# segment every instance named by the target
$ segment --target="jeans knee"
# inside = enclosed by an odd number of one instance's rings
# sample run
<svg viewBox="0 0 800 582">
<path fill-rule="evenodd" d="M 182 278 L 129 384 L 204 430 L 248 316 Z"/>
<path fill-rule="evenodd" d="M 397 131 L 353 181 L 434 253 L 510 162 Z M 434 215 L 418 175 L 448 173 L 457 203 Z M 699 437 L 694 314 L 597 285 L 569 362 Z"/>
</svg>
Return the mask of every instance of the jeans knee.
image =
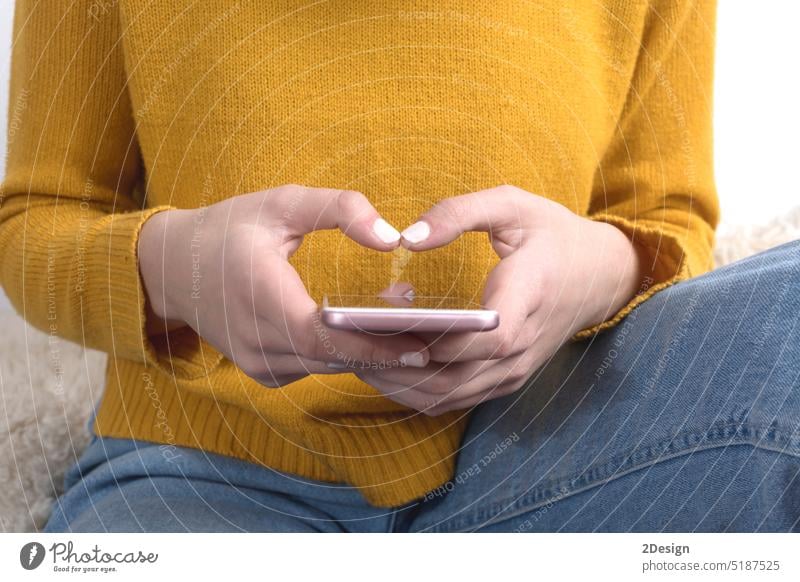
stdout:
<svg viewBox="0 0 800 582">
<path fill-rule="evenodd" d="M 726 322 L 729 332 L 748 334 L 767 323 L 771 332 L 787 333 L 795 323 L 796 315 L 800 310 L 800 241 L 793 241 L 722 267 L 698 277 L 677 284 L 656 295 L 652 306 L 669 314 L 668 320 L 693 315 L 697 312 L 718 314 L 716 320 Z"/>
<path fill-rule="evenodd" d="M 717 280 L 725 288 L 729 288 L 733 295 L 742 296 L 746 295 L 767 296 L 773 302 L 787 301 L 797 303 L 800 299 L 800 239 L 759 253 L 713 271 L 705 277 L 713 282 Z"/>
</svg>

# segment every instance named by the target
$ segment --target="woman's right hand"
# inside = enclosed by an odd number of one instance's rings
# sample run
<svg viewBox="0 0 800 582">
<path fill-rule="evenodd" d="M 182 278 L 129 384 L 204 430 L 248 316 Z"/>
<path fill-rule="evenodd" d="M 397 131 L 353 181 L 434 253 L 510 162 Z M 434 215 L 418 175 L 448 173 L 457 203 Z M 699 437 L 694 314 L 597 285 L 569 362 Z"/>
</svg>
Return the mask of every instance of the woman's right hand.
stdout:
<svg viewBox="0 0 800 582">
<path fill-rule="evenodd" d="M 317 230 L 337 228 L 360 245 L 379 251 L 391 251 L 399 246 L 400 234 L 383 219 L 362 193 L 288 185 L 265 191 L 237 196 L 204 208 L 187 210 L 175 209 L 156 213 L 145 222 L 140 233 L 138 249 L 139 267 L 152 313 L 147 329 L 162 332 L 187 324 L 252 378 L 269 387 L 283 386 L 312 373 L 340 373 L 343 362 L 377 363 L 386 366 L 426 366 L 429 357 L 424 343 L 411 335 L 377 336 L 325 328 L 318 317 L 318 308 L 288 260 L 301 244 L 304 234 Z"/>
</svg>

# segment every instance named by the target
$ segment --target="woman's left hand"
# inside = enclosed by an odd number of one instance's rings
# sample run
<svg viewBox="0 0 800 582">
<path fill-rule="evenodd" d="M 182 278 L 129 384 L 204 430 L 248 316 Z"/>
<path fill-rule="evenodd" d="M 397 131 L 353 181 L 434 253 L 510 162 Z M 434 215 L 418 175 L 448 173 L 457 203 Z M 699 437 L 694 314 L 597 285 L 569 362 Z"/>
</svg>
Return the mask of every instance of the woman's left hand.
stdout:
<svg viewBox="0 0 800 582">
<path fill-rule="evenodd" d="M 357 370 L 359 377 L 395 401 L 433 416 L 453 410 L 465 408 L 515 392 L 552 355 L 577 332 L 610 318 L 633 297 L 641 283 L 641 259 L 630 239 L 615 226 L 581 217 L 555 202 L 511 186 L 500 187 L 442 200 L 403 232 L 402 245 L 413 251 L 425 251 L 446 245 L 468 231 L 483 231 L 489 233 L 493 247 L 501 260 L 488 277 L 482 300 L 484 308 L 496 310 L 500 316 L 500 327 L 490 332 L 430 334 L 422 336 L 429 344 L 430 362 L 426 368 L 399 368 L 384 370 Z"/>
</svg>

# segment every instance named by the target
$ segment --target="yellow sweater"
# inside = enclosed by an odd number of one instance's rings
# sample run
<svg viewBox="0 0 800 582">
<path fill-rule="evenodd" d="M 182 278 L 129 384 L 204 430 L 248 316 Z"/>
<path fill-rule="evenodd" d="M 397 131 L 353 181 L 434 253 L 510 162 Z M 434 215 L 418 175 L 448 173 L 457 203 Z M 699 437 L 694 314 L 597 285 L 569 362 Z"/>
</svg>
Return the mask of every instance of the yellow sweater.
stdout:
<svg viewBox="0 0 800 582">
<path fill-rule="evenodd" d="M 110 353 L 107 384 L 94 428 L 98 434 L 200 448 L 315 479 L 355 484 L 374 505 L 391 506 L 409 501 L 450 479 L 468 413 L 459 411 L 434 419 L 394 404 L 350 374 L 310 377 L 278 390 L 259 386 L 188 329 L 157 338 L 145 335 L 145 297 L 137 266 L 137 234 L 146 218 L 167 208 L 198 208 L 232 196 L 290 183 L 361 190 L 393 225 L 402 229 L 438 199 L 507 183 L 555 200 L 577 213 L 613 223 L 650 251 L 656 285 L 599 328 L 614 325 L 632 306 L 660 288 L 708 269 L 718 211 L 712 176 L 710 108 L 715 5 L 704 0 L 561 2 L 399 0 L 155 2 L 140 0 L 18 1 L 13 55 L 8 161 L 0 208 L 0 280 L 14 304 L 31 323 L 51 333 Z M 374 292 L 400 273 L 423 293 L 475 296 L 496 259 L 484 235 L 468 235 L 446 248 L 405 258 L 359 249 L 336 231 L 310 234 L 292 260 L 315 300 L 333 289 L 345 293 Z"/>
</svg>

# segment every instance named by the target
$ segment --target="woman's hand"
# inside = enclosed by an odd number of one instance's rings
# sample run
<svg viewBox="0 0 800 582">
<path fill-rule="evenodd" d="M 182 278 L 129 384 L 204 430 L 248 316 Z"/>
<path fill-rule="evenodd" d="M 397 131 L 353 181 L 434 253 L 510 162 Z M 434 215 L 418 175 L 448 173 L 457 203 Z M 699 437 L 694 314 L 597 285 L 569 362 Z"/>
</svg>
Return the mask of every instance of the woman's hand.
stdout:
<svg viewBox="0 0 800 582">
<path fill-rule="evenodd" d="M 239 367 L 244 373 L 270 388 L 285 385 L 312 373 L 341 373 L 326 364 L 347 361 L 377 363 L 387 366 L 425 366 L 429 355 L 422 341 L 408 334 L 380 338 L 354 332 L 327 330 L 318 319 L 318 308 L 287 259 L 298 249 L 305 234 L 315 230 L 338 228 L 359 244 L 383 252 L 399 247 L 400 234 L 380 217 L 375 208 L 358 192 L 289 186 L 238 196 L 205 208 L 190 210 L 170 210 L 154 214 L 143 226 L 139 240 L 139 266 L 154 318 L 147 329 L 162 332 L 187 324 Z"/>
<path fill-rule="evenodd" d="M 467 231 L 484 231 L 489 233 L 493 247 L 501 260 L 489 276 L 483 294 L 483 305 L 500 313 L 500 326 L 489 332 L 420 335 L 427 342 L 431 362 L 426 368 L 358 372 L 360 377 L 394 400 L 431 415 L 464 408 L 514 392 L 564 343 L 579 331 L 606 320 L 624 306 L 635 294 L 641 283 L 640 257 L 628 237 L 614 226 L 580 217 L 559 204 L 509 185 L 443 200 L 402 233 L 404 246 L 414 251 L 425 251 L 446 245 Z"/>
</svg>

